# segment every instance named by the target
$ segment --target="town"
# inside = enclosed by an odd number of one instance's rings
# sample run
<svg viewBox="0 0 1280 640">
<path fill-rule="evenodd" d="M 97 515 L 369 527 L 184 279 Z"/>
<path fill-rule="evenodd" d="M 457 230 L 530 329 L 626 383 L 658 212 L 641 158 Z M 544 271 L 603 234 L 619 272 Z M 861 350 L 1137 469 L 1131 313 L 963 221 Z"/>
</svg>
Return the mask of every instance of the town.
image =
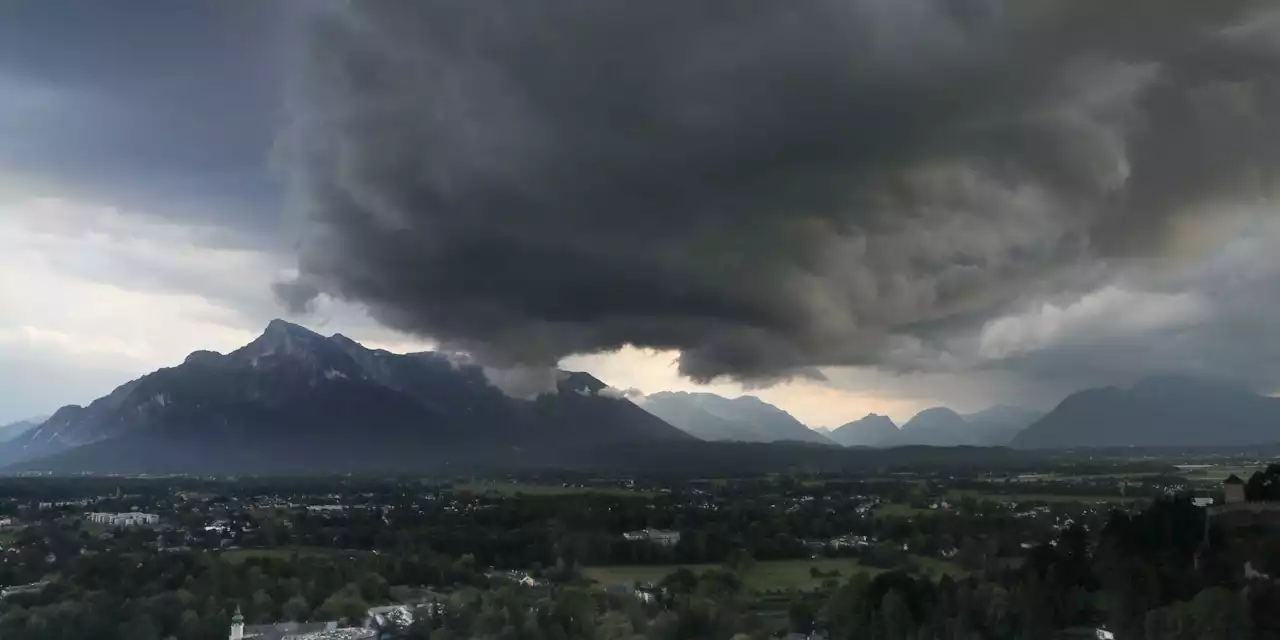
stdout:
<svg viewBox="0 0 1280 640">
<path fill-rule="evenodd" d="M 1000 472 L 938 468 L 835 474 L 780 474 L 747 478 L 597 477 L 569 474 L 488 478 L 267 478 L 9 477 L 0 482 L 0 638 L 240 638 L 697 637 L 914 638 L 919 637 L 1129 637 L 1152 624 L 1196 624 L 1190 611 L 1204 598 L 1230 598 L 1235 625 L 1280 629 L 1260 598 L 1276 598 L 1280 550 L 1266 534 L 1280 469 L 1242 458 L 1176 466 L 1175 461 L 1066 459 L 1042 469 Z M 1145 566 L 1179 582 L 1179 592 L 1142 592 L 1126 577 Z M 1146 604 L 1114 607 L 1117 594 Z M 1136 542 L 1166 530 L 1162 543 Z M 1233 593 L 1248 583 L 1248 601 Z"/>
</svg>

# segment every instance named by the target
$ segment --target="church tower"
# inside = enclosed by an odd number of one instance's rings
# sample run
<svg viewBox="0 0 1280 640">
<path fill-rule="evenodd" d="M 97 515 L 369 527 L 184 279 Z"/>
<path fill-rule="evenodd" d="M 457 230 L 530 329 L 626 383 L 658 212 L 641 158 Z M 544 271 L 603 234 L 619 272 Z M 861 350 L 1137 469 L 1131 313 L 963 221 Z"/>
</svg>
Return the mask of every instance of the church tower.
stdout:
<svg viewBox="0 0 1280 640">
<path fill-rule="evenodd" d="M 232 624 L 230 630 L 229 640 L 242 640 L 244 631 L 244 620 L 239 606 L 237 604 L 237 607 L 232 618 Z"/>
</svg>

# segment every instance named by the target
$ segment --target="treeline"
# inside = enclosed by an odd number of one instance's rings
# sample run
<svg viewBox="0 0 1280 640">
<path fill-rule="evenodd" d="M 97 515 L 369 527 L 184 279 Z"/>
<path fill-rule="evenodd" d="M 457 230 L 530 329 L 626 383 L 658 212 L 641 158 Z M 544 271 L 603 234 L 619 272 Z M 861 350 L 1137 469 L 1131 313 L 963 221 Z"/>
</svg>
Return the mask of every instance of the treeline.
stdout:
<svg viewBox="0 0 1280 640">
<path fill-rule="evenodd" d="M 170 637 L 195 640 L 225 640 L 232 613 L 238 605 L 249 623 L 268 623 L 286 620 L 361 620 L 370 606 L 392 600 L 392 585 L 431 584 L 487 588 L 489 582 L 469 558 L 455 558 L 429 553 L 390 558 L 370 554 L 319 556 L 253 557 L 240 562 L 205 553 L 97 553 L 79 557 L 64 565 L 67 571 L 40 592 L 10 596 L 0 603 L 0 638 L 64 640 L 157 640 Z"/>
</svg>

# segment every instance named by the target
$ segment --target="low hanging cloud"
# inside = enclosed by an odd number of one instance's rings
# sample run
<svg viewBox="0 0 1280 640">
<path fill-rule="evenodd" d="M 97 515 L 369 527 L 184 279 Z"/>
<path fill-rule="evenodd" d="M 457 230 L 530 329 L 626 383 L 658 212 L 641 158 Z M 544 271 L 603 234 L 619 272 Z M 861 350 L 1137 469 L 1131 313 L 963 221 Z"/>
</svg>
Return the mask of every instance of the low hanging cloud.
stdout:
<svg viewBox="0 0 1280 640">
<path fill-rule="evenodd" d="M 612 387 L 604 387 L 598 391 L 596 395 L 612 399 L 623 400 L 628 400 L 637 404 L 643 404 L 646 398 L 644 393 L 638 389 L 634 388 L 629 388 L 623 389 Z"/>
<path fill-rule="evenodd" d="M 310 19 L 280 154 L 300 235 L 298 277 L 276 288 L 290 308 L 303 309 L 319 294 L 365 304 L 380 321 L 474 355 L 494 371 L 528 372 L 574 354 L 608 351 L 627 345 L 680 350 L 680 372 L 697 380 L 773 381 L 843 364 L 928 369 L 955 335 L 1017 330 L 993 343 L 1005 358 L 1049 335 L 1031 325 L 1071 321 L 1080 309 L 1006 325 L 988 324 L 1038 300 L 1099 289 L 1132 259 L 1165 254 L 1191 219 L 1211 228 L 1217 207 L 1271 196 L 1280 162 L 1280 24 L 1264 0 L 969 0 L 644 3 L 620 0 L 467 3 L 395 1 L 345 4 Z M 518 385 L 526 395 L 548 386 L 549 378 L 521 374 Z"/>
</svg>

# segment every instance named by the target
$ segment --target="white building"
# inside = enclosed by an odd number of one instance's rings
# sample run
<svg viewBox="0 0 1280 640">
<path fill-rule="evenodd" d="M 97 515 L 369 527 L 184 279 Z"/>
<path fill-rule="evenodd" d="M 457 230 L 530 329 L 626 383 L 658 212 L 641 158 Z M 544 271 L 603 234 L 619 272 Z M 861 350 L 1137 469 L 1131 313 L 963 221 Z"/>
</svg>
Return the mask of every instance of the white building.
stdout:
<svg viewBox="0 0 1280 640">
<path fill-rule="evenodd" d="M 344 511 L 347 508 L 343 505 L 331 504 L 329 505 L 310 505 L 305 508 L 310 512 L 317 513 L 324 513 Z"/>
<path fill-rule="evenodd" d="M 666 546 L 673 546 L 680 541 L 681 535 L 678 531 L 654 529 L 644 529 L 644 530 L 628 532 L 623 534 L 624 539 L 631 541 L 637 541 L 646 540 L 658 544 Z"/>
<path fill-rule="evenodd" d="M 375 640 L 378 636 L 378 630 L 361 627 L 339 627 L 337 621 L 313 623 L 288 622 L 275 624 L 246 626 L 239 607 L 237 606 L 229 632 L 228 640 Z"/>
<path fill-rule="evenodd" d="M 148 525 L 157 524 L 159 521 L 159 515 L 134 512 L 124 513 L 99 513 L 95 512 L 86 514 L 86 519 L 94 523 L 115 527 L 126 526 Z"/>
</svg>

